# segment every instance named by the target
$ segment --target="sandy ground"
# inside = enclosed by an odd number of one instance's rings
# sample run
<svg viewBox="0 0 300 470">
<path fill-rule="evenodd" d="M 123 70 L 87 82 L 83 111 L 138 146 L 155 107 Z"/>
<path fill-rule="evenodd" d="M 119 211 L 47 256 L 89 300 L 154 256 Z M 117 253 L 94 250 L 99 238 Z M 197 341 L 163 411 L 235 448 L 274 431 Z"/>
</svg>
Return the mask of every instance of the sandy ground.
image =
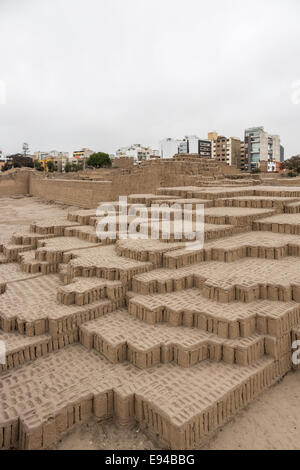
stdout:
<svg viewBox="0 0 300 470">
<path fill-rule="evenodd" d="M 295 450 L 300 449 L 300 371 L 296 372 L 291 372 L 278 384 L 267 390 L 252 403 L 241 412 L 229 423 L 214 436 L 207 445 L 202 448 L 224 450 L 228 449 L 243 450 Z"/>
<path fill-rule="evenodd" d="M 65 213 L 73 208 L 70 206 L 53 203 L 45 203 L 36 197 L 13 196 L 15 197 L 4 197 L 0 198 L 0 243 L 8 243 L 13 233 L 22 230 L 29 230 L 29 226 L 32 222 L 47 218 L 55 217 Z"/>
<path fill-rule="evenodd" d="M 300 449 L 300 372 L 290 372 L 281 382 L 265 392 L 241 412 L 229 423 L 218 431 L 201 449 L 206 450 L 294 450 Z M 119 450 L 127 449 L 132 450 L 146 450 L 159 449 L 138 427 L 126 428 L 121 428 L 111 421 L 102 423 L 91 422 L 75 428 L 61 439 L 54 449 L 61 450 L 79 450 L 83 449 L 92 450 L 108 450 L 112 449 Z"/>
</svg>

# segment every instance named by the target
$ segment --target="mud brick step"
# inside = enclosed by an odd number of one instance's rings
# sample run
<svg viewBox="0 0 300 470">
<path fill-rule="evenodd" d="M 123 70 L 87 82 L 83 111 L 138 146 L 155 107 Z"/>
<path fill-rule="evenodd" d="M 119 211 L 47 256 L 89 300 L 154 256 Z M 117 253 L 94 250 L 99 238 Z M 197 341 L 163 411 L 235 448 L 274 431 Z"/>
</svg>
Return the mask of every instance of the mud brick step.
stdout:
<svg viewBox="0 0 300 470">
<path fill-rule="evenodd" d="M 32 274 L 39 274 L 37 273 L 46 274 L 53 274 L 58 272 L 59 268 L 58 263 L 51 263 L 47 261 L 42 261 L 36 260 L 35 255 L 36 257 L 36 251 L 31 250 L 24 253 L 19 253 L 18 257 L 18 261 L 20 265 L 21 270 L 25 273 Z"/>
<path fill-rule="evenodd" d="M 292 214 L 300 213 L 300 201 L 296 202 L 285 205 L 284 212 L 288 214 Z"/>
<path fill-rule="evenodd" d="M 193 250 L 184 248 L 173 252 L 167 252 L 163 254 L 163 266 L 169 269 L 176 269 L 205 261 L 211 261 L 232 262 L 247 257 L 256 257 L 270 259 L 278 259 L 289 256 L 300 256 L 300 241 L 298 237 L 293 235 L 277 234 L 269 232 L 262 232 L 258 234 L 255 232 L 250 232 L 224 239 L 205 243 L 202 249 Z"/>
<path fill-rule="evenodd" d="M 35 222 L 30 225 L 30 230 L 31 232 L 43 235 L 48 234 L 53 234 L 56 236 L 63 236 L 65 228 L 79 225 L 78 223 L 67 220 L 66 217 L 55 217 L 57 218 L 48 219 Z"/>
<path fill-rule="evenodd" d="M 255 188 L 255 195 L 258 196 L 280 197 L 285 197 L 300 198 L 300 191 L 298 186 L 293 187 L 275 186 L 258 186 L 260 187 Z"/>
<path fill-rule="evenodd" d="M 126 292 L 124 287 L 120 281 L 110 281 L 94 278 L 76 278 L 69 284 L 64 286 L 58 287 L 57 294 L 57 300 L 61 303 L 67 305 L 75 304 L 79 306 L 86 305 L 101 299 L 107 298 L 111 300 L 115 300 L 124 301 Z"/>
<path fill-rule="evenodd" d="M 108 226 L 109 228 L 109 224 L 113 224 L 114 228 L 117 232 L 122 231 L 122 227 L 128 227 L 131 223 L 135 221 L 137 217 L 136 215 L 130 216 L 132 215 L 125 215 L 121 214 L 117 211 L 116 213 L 112 215 L 92 217 L 90 219 L 90 223 L 89 225 L 96 228 L 97 226 L 99 227 L 101 223 L 106 224 L 105 229 L 105 231 L 109 231 Z"/>
<path fill-rule="evenodd" d="M 260 300 L 247 304 L 236 302 L 221 304 L 205 297 L 196 289 L 189 289 L 185 291 L 166 294 L 137 295 L 128 293 L 128 312 L 136 318 L 152 325 L 159 323 L 167 323 L 171 326 L 184 326 L 198 328 L 223 338 L 236 339 L 240 337 L 245 338 L 255 333 L 280 337 L 288 332 L 299 323 L 300 307 L 297 302 L 277 302 L 265 300 Z"/>
<path fill-rule="evenodd" d="M 207 224 L 230 225 L 245 225 L 250 226 L 255 219 L 263 218 L 269 216 L 274 215 L 275 211 L 271 209 L 243 208 L 235 207 L 205 207 L 202 203 L 199 208 L 204 210 L 204 220 Z M 146 219 L 170 220 L 172 221 L 184 218 L 184 214 L 189 213 L 193 221 L 197 221 L 197 211 L 193 209 L 194 204 L 186 205 L 182 208 L 175 205 L 157 208 L 146 208 L 141 212 L 140 217 Z M 130 221 L 134 221 L 134 218 L 128 217 Z"/>
<path fill-rule="evenodd" d="M 260 299 L 265 299 L 282 301 L 282 302 L 294 300 L 298 301 L 300 284 L 288 286 L 280 286 L 269 283 L 258 283 L 243 281 L 238 285 L 234 284 L 231 287 L 227 281 L 222 282 L 208 279 L 204 281 L 201 278 L 196 281 L 195 285 L 200 288 L 203 296 L 217 301 L 223 303 L 227 303 L 237 301 L 248 303 Z"/>
<path fill-rule="evenodd" d="M 205 189 L 201 191 L 201 198 L 207 199 L 214 200 L 221 198 L 226 198 L 253 195 L 255 195 L 255 186 L 249 186 L 247 187 L 242 187 L 234 188 L 236 187 L 229 188 L 231 187 L 217 188 L 211 188 Z M 199 188 L 198 191 L 193 192 L 192 197 L 200 197 Z"/>
<path fill-rule="evenodd" d="M 196 186 L 192 187 L 158 188 L 156 191 L 157 195 L 161 195 L 176 196 L 189 199 L 190 198 L 212 199 L 221 198 L 254 195 L 255 187 L 243 188 L 226 188 L 228 189 L 220 188 L 207 190 Z"/>
<path fill-rule="evenodd" d="M 96 208 L 98 209 L 85 209 L 72 211 L 68 212 L 67 219 L 72 222 L 76 222 L 80 225 L 93 225 L 93 223 L 91 223 L 91 219 L 97 217 L 97 213 L 101 212 L 101 209 Z M 119 212 L 119 201 L 113 201 L 109 202 L 104 202 L 100 204 L 103 205 L 107 208 L 114 207 L 115 212 Z"/>
<path fill-rule="evenodd" d="M 6 351 L 6 364 L 0 364 L 0 374 L 3 372 L 20 367 L 27 362 L 35 360 L 43 356 L 58 350 L 73 343 L 77 343 L 79 339 L 78 328 L 77 329 L 60 334 L 56 336 L 52 336 L 48 334 L 32 337 L 28 337 L 15 332 L 7 333 L 0 332 L 0 340 L 5 343 Z"/>
<path fill-rule="evenodd" d="M 33 249 L 37 248 L 38 242 L 40 240 L 47 238 L 51 238 L 55 236 L 54 234 L 48 234 L 42 235 L 37 233 L 33 233 L 28 231 L 29 232 L 18 233 L 14 233 L 11 238 L 11 243 L 17 245 L 28 245 L 32 246 Z"/>
<path fill-rule="evenodd" d="M 3 245 L 3 255 L 10 261 L 16 262 L 18 260 L 18 256 L 19 254 L 27 251 L 31 251 L 33 247 L 30 245 L 18 245 L 6 244 L 8 245 Z"/>
<path fill-rule="evenodd" d="M 84 241 L 73 237 L 59 237 L 53 238 L 46 240 L 40 240 L 38 243 L 38 248 L 35 253 L 35 259 L 39 261 L 46 261 L 52 264 L 59 263 L 63 262 L 64 258 L 64 253 L 69 252 L 76 250 L 92 248 L 98 245 L 97 244 Z"/>
<path fill-rule="evenodd" d="M 49 315 L 40 311 L 39 318 L 34 319 L 35 311 L 27 310 L 23 313 L 12 315 L 8 318 L 4 315 L 0 314 L 0 328 L 5 332 L 17 331 L 21 334 L 28 336 L 36 336 L 50 332 L 53 336 L 65 332 L 75 328 L 85 322 L 99 317 L 117 309 L 123 306 L 123 302 L 118 300 L 114 302 L 106 300 L 94 302 L 85 307 L 73 306 L 69 306 L 68 309 L 59 309 L 57 305 L 52 307 L 52 313 L 49 308 Z"/>
<path fill-rule="evenodd" d="M 133 318 L 126 310 L 118 311 L 83 325 L 80 328 L 80 342 L 88 349 L 95 349 L 113 363 L 129 361 L 139 368 L 148 368 L 160 363 L 174 362 L 182 367 L 191 367 L 203 360 L 224 361 L 231 364 L 236 363 L 244 366 L 255 362 L 265 354 L 266 349 L 264 336 L 256 334 L 244 339 L 232 340 L 222 340 L 218 336 L 190 328 L 184 327 L 178 328 L 165 325 L 150 325 Z M 270 337 L 270 346 L 266 353 L 279 357 L 276 347 L 277 339 Z M 290 343 L 284 352 L 290 352 Z"/>
<path fill-rule="evenodd" d="M 169 198 L 168 196 L 160 196 L 153 194 L 133 194 L 128 196 L 128 203 L 129 205 L 134 204 L 142 204 L 147 206 L 145 207 L 150 207 L 152 203 L 153 204 L 157 204 L 160 203 L 157 201 L 163 201 L 163 202 Z M 178 198 L 173 198 L 176 199 Z"/>
<path fill-rule="evenodd" d="M 159 198 L 155 200 L 155 204 L 173 206 L 175 206 L 173 205 L 180 206 L 183 210 L 186 205 L 191 206 L 192 210 L 196 210 L 197 209 L 197 205 L 202 205 L 206 208 L 213 207 L 214 205 L 214 201 L 205 199 L 198 199 L 194 198 L 188 199 L 183 199 L 178 197 L 176 198 L 171 198 L 168 196 L 164 196 L 164 199 L 159 196 L 156 196 Z"/>
<path fill-rule="evenodd" d="M 147 223 L 141 223 L 140 228 L 140 233 L 147 239 L 153 239 L 162 241 L 166 243 L 173 243 L 184 242 L 186 243 L 195 242 L 195 234 L 199 228 L 194 221 L 191 227 L 184 230 L 181 222 L 171 221 L 169 225 L 162 221 L 159 221 L 158 225 Z M 204 223 L 204 240 L 206 241 L 218 239 L 249 231 L 251 227 L 247 225 L 242 226 L 238 226 Z"/>
<path fill-rule="evenodd" d="M 72 258 L 67 267 L 67 272 L 70 278 L 79 277 L 92 277 L 103 278 L 112 281 L 119 281 L 131 288 L 131 280 L 136 274 L 150 271 L 153 267 L 152 263 L 148 262 L 142 262 L 118 256 L 114 246 L 112 245 L 103 247 L 91 248 L 87 250 L 80 250 L 76 252 L 72 252 Z"/>
<path fill-rule="evenodd" d="M 85 322 L 105 314 L 123 306 L 123 299 L 118 299 L 112 300 L 106 299 L 94 302 L 86 306 L 66 305 L 60 304 L 56 299 L 57 293 L 57 289 L 60 285 L 57 275 L 49 275 L 47 276 L 42 276 L 20 282 L 13 282 L 8 285 L 5 293 L 0 296 L 0 328 L 5 332 L 17 331 L 27 336 L 36 336 L 47 333 L 55 335 L 72 330 Z"/>
<path fill-rule="evenodd" d="M 156 191 L 156 195 L 160 196 L 165 196 L 175 198 L 181 198 L 188 199 L 193 198 L 193 193 L 194 191 L 199 192 L 201 192 L 199 187 L 195 186 L 182 186 L 184 187 L 164 188 L 158 188 Z M 199 198 L 201 198 L 202 199 L 200 195 Z"/>
<path fill-rule="evenodd" d="M 78 239 L 97 244 L 100 244 L 100 241 L 96 232 L 96 228 L 90 225 L 87 225 L 83 226 L 66 228 L 63 234 L 67 237 L 77 237 Z"/>
<path fill-rule="evenodd" d="M 294 300 L 298 302 L 300 298 L 300 285 L 296 280 L 300 271 L 298 257 L 288 257 L 277 260 L 244 258 L 231 263 L 224 263 L 216 261 L 205 262 L 173 270 L 164 268 L 155 270 L 135 276 L 132 282 L 132 290 L 137 293 L 145 294 L 158 292 L 163 293 L 177 291 L 193 287 L 200 288 L 207 297 L 216 299 L 221 302 L 229 302 L 235 300 L 250 302 L 256 299 L 264 299 L 286 301 Z"/>
<path fill-rule="evenodd" d="M 250 226 L 254 220 L 273 215 L 275 210 L 257 209 L 251 208 L 229 207 L 214 207 L 212 208 L 206 208 L 204 212 L 204 218 L 205 222 L 209 224 L 232 225 L 240 225 Z"/>
<path fill-rule="evenodd" d="M 263 219 L 258 220 L 253 222 L 253 230 L 260 231 L 270 231 L 275 233 L 296 235 L 300 235 L 300 213 L 293 214 L 282 214 Z"/>
<path fill-rule="evenodd" d="M 33 363 L 24 364 L 22 368 L 4 373 L 1 378 L 2 382 L 0 408 L 0 448 L 41 449 L 54 445 L 62 433 L 70 429 L 77 423 L 83 423 L 94 414 L 99 421 L 114 416 L 115 420 L 124 426 L 136 421 L 151 435 L 155 433 L 164 447 L 176 449 L 190 449 L 200 444 L 202 439 L 223 425 L 264 390 L 270 386 L 286 373 L 290 366 L 289 357 L 283 357 L 279 360 L 264 357 L 248 367 L 204 361 L 189 369 L 181 368 L 174 364 L 159 365 L 147 370 L 139 370 L 132 365 L 112 364 L 95 352 L 86 350 L 81 346 L 72 345 L 37 360 Z"/>
<path fill-rule="evenodd" d="M 116 253 L 121 256 L 143 262 L 148 262 L 152 263 L 153 267 L 162 267 L 163 263 L 163 258 L 164 254 L 168 252 L 177 250 L 181 248 L 183 244 L 179 243 L 171 244 L 172 243 L 167 244 L 162 242 L 158 240 L 118 240 L 116 244 Z"/>
<path fill-rule="evenodd" d="M 42 274 L 32 274 L 23 272 L 19 264 L 11 262 L 3 264 L 0 264 L 0 283 L 3 283 L 8 284 L 12 282 L 21 281 L 39 276 Z M 25 255 L 25 253 L 24 253 L 20 255 Z M 30 252 L 26 252 L 26 254 L 28 253 Z"/>
<path fill-rule="evenodd" d="M 83 210 L 69 211 L 67 216 L 67 220 L 71 222 L 76 222 L 80 224 L 81 225 L 88 225 L 89 223 L 90 217 L 95 217 L 97 212 L 97 209 L 86 209 L 88 210 Z"/>
<path fill-rule="evenodd" d="M 256 196 L 247 196 L 243 197 L 237 197 L 225 199 L 215 199 L 215 207 L 238 207 L 266 209 L 275 209 L 282 212 L 293 203 L 298 204 L 300 203 L 300 201 L 296 202 L 299 199 L 295 198 L 286 197 Z"/>
<path fill-rule="evenodd" d="M 145 389 L 135 394 L 135 414 L 140 425 L 144 423 L 151 435 L 161 435 L 161 442 L 165 445 L 169 444 L 172 449 L 192 449 L 201 442 L 202 437 L 212 435 L 219 426 L 224 424 L 241 409 L 258 395 L 265 387 L 269 387 L 280 374 L 289 367 L 289 359 L 288 355 L 265 368 L 263 360 L 258 361 L 253 367 L 253 375 L 249 378 L 243 367 L 238 373 L 240 383 L 234 390 L 228 391 L 227 382 L 230 375 L 220 369 L 218 375 L 212 366 L 207 375 L 200 377 L 196 385 L 194 381 L 189 390 L 187 385 L 182 383 L 177 389 L 173 389 L 171 384 L 154 387 L 150 393 Z M 174 426 L 167 428 L 159 412 L 162 407 Z M 204 411 L 197 410 L 192 395 L 202 400 Z M 169 393 L 166 398 L 165 391 L 169 387 Z M 212 400 L 208 399 L 208 394 L 212 395 Z M 214 378 L 209 374 L 216 374 Z M 186 412 L 189 406 L 190 411 Z"/>
</svg>

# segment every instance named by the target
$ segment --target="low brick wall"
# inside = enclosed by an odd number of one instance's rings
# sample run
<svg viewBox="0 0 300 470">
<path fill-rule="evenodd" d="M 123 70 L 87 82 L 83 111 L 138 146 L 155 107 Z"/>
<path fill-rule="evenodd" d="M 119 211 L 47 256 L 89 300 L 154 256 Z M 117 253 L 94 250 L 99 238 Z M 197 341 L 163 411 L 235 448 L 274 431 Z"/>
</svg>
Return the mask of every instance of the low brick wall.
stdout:
<svg viewBox="0 0 300 470">
<path fill-rule="evenodd" d="M 0 176 L 0 197 L 5 196 L 20 195 L 29 193 L 29 187 L 30 173 L 26 171 L 21 171 L 19 172 L 14 172 L 2 174 Z"/>
<path fill-rule="evenodd" d="M 29 193 L 34 196 L 37 196 L 49 201 L 50 200 L 61 202 L 72 205 L 76 205 L 88 208 L 94 208 L 102 201 L 112 201 L 112 185 L 111 181 L 103 182 L 105 181 L 98 182 L 78 180 L 62 179 L 53 179 L 41 178 L 38 176 L 32 175 L 30 179 Z"/>
</svg>

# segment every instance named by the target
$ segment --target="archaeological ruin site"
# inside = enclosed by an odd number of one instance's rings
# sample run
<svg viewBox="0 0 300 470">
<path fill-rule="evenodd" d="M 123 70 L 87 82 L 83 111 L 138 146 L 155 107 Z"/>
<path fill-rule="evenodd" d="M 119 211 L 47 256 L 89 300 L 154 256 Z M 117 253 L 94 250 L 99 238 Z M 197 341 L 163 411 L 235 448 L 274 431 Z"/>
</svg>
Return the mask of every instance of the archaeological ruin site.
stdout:
<svg viewBox="0 0 300 470">
<path fill-rule="evenodd" d="M 0 178 L 1 209 L 0 214 L 0 340 L 5 346 L 5 360 L 0 366 L 0 449 L 50 449 L 67 431 L 93 417 L 99 420 L 113 419 L 123 429 L 135 422 L 164 449 L 196 449 L 261 393 L 277 382 L 296 366 L 292 364 L 292 343 L 300 337 L 300 179 L 245 174 L 216 161 L 181 155 L 173 160 L 146 162 L 137 167 L 88 171 L 74 176 L 42 176 L 29 169 L 12 170 Z M 112 202 L 117 211 L 121 195 L 128 195 L 128 203 L 144 204 L 149 208 L 154 203 L 192 205 L 192 215 L 197 204 L 204 204 L 204 248 L 186 250 L 185 241 L 175 238 L 176 224 L 171 222 L 171 238 L 167 241 L 161 228 L 157 240 L 99 239 L 95 229 L 101 218 L 96 212 L 99 202 Z"/>
</svg>

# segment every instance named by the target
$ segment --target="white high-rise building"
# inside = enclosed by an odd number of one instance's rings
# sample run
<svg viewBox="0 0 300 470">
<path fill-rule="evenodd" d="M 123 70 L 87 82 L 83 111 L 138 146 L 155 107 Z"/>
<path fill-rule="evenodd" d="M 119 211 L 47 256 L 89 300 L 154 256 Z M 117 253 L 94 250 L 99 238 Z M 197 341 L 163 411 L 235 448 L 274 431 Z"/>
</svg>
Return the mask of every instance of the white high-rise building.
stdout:
<svg viewBox="0 0 300 470">
<path fill-rule="evenodd" d="M 134 158 L 135 162 L 136 161 L 150 160 L 152 158 L 160 158 L 159 151 L 155 150 L 149 147 L 141 145 L 142 144 L 134 144 L 132 145 L 127 147 L 123 147 L 121 148 L 116 151 L 116 156 L 117 158 L 124 157 L 129 157 Z"/>
<path fill-rule="evenodd" d="M 205 140 L 201 139 L 197 136 L 194 135 L 190 136 L 186 136 L 182 139 L 178 139 L 166 138 L 160 142 L 161 148 L 161 158 L 173 158 L 177 154 L 187 153 L 188 154 L 196 154 L 203 157 L 211 158 L 211 140 Z"/>
<path fill-rule="evenodd" d="M 165 138 L 160 142 L 161 150 L 161 158 L 173 158 L 173 156 L 179 153 L 180 146 L 181 146 L 181 150 L 185 144 L 183 140 L 176 139 L 170 138 Z"/>
</svg>

